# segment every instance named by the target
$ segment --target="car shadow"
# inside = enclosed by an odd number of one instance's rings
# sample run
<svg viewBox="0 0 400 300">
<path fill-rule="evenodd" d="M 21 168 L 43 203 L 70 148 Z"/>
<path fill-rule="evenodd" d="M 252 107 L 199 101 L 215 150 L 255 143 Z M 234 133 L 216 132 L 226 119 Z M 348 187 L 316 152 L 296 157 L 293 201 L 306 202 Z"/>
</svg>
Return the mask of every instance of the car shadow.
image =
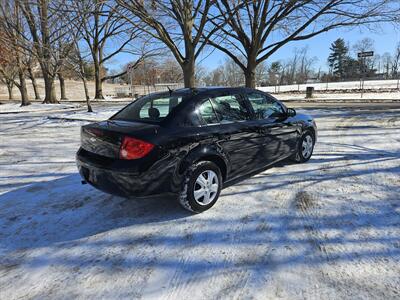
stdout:
<svg viewBox="0 0 400 300">
<path fill-rule="evenodd" d="M 272 206 L 265 206 L 265 202 L 273 199 L 258 198 L 250 191 L 239 197 L 223 198 L 211 212 L 195 215 L 183 211 L 172 197 L 158 197 L 143 199 L 124 199 L 99 192 L 87 185 L 81 185 L 79 175 L 72 174 L 54 180 L 34 184 L 0 195 L 0 270 L 4 275 L 3 280 L 13 280 L 13 270 L 21 267 L 23 271 L 39 269 L 45 269 L 52 277 L 58 269 L 74 277 L 67 284 L 77 284 L 93 271 L 117 276 L 125 271 L 134 277 L 141 278 L 156 268 L 180 274 L 185 281 L 193 277 L 198 282 L 215 279 L 228 273 L 234 274 L 230 280 L 234 289 L 240 289 L 245 276 L 265 276 L 278 269 L 305 265 L 309 267 L 336 262 L 352 262 L 371 259 L 380 259 L 388 261 L 400 254 L 399 234 L 392 229 L 399 225 L 399 203 L 392 198 L 366 201 L 365 206 L 358 211 L 351 210 L 333 211 L 321 215 L 318 211 L 324 202 L 319 194 L 295 193 L 290 205 L 284 209 Z M 129 292 L 133 287 L 129 284 L 122 287 Z M 238 199 L 248 202 L 239 206 Z M 63 295 L 63 289 L 57 289 L 58 295 Z"/>
<path fill-rule="evenodd" d="M 0 227 L 5 229 L 0 234 L 0 249 L 7 251 L 20 249 L 50 246 L 55 243 L 65 242 L 91 236 L 117 228 L 146 223 L 155 223 L 188 217 L 190 214 L 182 209 L 173 196 L 163 196 L 143 198 L 134 198 L 130 199 L 109 195 L 96 190 L 89 185 L 82 185 L 80 175 L 72 174 L 58 179 L 32 184 L 18 188 L 0 195 Z"/>
<path fill-rule="evenodd" d="M 265 272 L 278 268 L 300 264 L 315 265 L 336 261 L 351 261 L 368 258 L 386 258 L 400 255 L 399 236 L 389 230 L 399 225 L 399 214 L 392 211 L 400 206 L 393 198 L 367 202 L 364 211 L 343 211 L 325 215 L 317 214 L 321 200 L 318 196 L 301 193 L 295 194 L 292 205 L 287 210 L 273 209 L 266 210 L 264 202 L 256 201 L 249 203 L 255 209 L 250 212 L 233 205 L 234 200 L 224 203 L 210 215 L 191 215 L 183 210 L 169 197 L 158 197 L 143 199 L 125 199 L 104 194 L 80 183 L 79 175 L 69 175 L 56 180 L 35 184 L 0 195 L 0 227 L 4 229 L 0 234 L 0 265 L 27 264 L 31 267 L 58 265 L 82 268 L 85 264 L 100 266 L 111 270 L 112 264 L 128 269 L 147 268 L 150 260 L 160 268 L 171 269 L 180 267 L 198 272 L 246 269 Z M 231 254 L 233 259 L 227 261 L 217 255 L 212 264 L 204 256 L 194 257 L 182 264 L 182 249 L 188 247 Z M 123 248 L 131 249 L 130 255 L 125 258 L 104 256 L 104 251 Z M 38 249 L 48 249 L 53 256 L 41 252 L 36 256 L 19 258 L 17 252 Z M 252 253 L 251 257 L 243 256 L 246 252 L 238 254 L 238 247 L 246 247 Z M 281 250 L 285 255 L 271 257 L 270 249 Z M 351 233 L 368 230 L 370 236 L 355 236 Z M 76 249 L 63 253 L 63 249 Z M 314 250 L 318 255 L 309 256 Z M 383 246 L 375 249 L 375 243 Z M 229 209 L 233 214 L 224 213 Z"/>
</svg>

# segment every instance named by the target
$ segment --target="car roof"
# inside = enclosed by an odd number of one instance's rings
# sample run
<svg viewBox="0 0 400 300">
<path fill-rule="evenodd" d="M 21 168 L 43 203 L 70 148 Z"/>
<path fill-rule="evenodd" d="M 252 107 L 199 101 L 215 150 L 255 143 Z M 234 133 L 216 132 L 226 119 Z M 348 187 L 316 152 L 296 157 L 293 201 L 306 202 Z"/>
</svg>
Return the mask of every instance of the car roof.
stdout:
<svg viewBox="0 0 400 300">
<path fill-rule="evenodd" d="M 244 87 L 230 87 L 212 86 L 206 86 L 208 87 L 188 88 L 183 88 L 175 90 L 174 91 L 174 92 L 191 93 L 203 93 L 208 92 L 206 93 L 216 92 L 227 91 L 225 92 L 239 91 L 243 91 L 252 90 L 252 89 Z"/>
<path fill-rule="evenodd" d="M 225 93 L 223 92 L 232 93 L 240 93 L 252 91 L 257 91 L 254 89 L 243 87 L 201 87 L 197 88 L 183 88 L 170 91 L 170 95 L 180 96 L 187 97 L 200 95 L 206 95 L 210 96 L 214 93 Z M 169 93 L 167 92 L 163 92 L 162 94 Z"/>
<path fill-rule="evenodd" d="M 243 87 L 216 87 L 212 86 L 214 87 L 210 87 L 188 88 L 182 88 L 174 90 L 152 93 L 146 96 L 168 96 L 166 95 L 175 96 L 188 97 L 192 96 L 203 95 L 209 95 L 213 93 L 229 92 L 231 93 L 235 92 L 238 93 L 243 92 L 256 91 L 255 89 Z"/>
</svg>

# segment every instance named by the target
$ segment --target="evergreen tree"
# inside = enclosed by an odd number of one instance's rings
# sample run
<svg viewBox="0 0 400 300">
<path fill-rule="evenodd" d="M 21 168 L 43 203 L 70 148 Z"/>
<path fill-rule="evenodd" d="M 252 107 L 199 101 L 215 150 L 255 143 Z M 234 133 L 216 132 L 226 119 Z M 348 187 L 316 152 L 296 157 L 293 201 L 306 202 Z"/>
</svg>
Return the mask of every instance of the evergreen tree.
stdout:
<svg viewBox="0 0 400 300">
<path fill-rule="evenodd" d="M 268 80 L 270 84 L 275 85 L 279 83 L 279 75 L 282 69 L 282 66 L 280 62 L 278 61 L 274 61 L 276 62 L 272 62 L 269 68 L 268 72 L 268 76 L 269 80 Z"/>
<path fill-rule="evenodd" d="M 347 67 L 348 55 L 348 48 L 345 44 L 345 43 L 344 39 L 340 38 L 339 38 L 332 43 L 330 48 L 331 52 L 331 53 L 328 58 L 328 62 L 329 66 L 332 70 L 334 75 L 340 79 L 344 79 L 346 75 L 347 71 L 346 72 Z"/>
</svg>

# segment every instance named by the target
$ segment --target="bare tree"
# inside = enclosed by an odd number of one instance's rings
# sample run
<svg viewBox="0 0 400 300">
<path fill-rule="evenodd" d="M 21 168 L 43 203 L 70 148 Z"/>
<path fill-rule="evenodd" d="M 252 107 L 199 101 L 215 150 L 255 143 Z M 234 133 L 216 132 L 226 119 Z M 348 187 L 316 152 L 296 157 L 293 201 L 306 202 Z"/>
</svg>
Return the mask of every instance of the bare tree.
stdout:
<svg viewBox="0 0 400 300">
<path fill-rule="evenodd" d="M 8 98 L 9 100 L 13 100 L 13 90 L 15 81 L 18 75 L 18 67 L 12 63 L 11 64 L 12 60 L 10 62 L 9 55 L 9 50 L 4 46 L 0 46 L 0 82 L 1 82 L 6 85 L 8 93 Z M 2 33 L 0 36 L 0 41 L 4 41 L 4 36 Z"/>
<path fill-rule="evenodd" d="M 131 70 L 129 78 L 128 79 L 128 75 L 124 75 L 122 78 L 125 83 L 131 83 L 137 85 L 153 85 L 159 83 L 179 83 L 183 81 L 183 75 L 179 65 L 174 58 L 168 56 L 166 57 L 161 54 L 161 55 L 145 57 L 140 61 L 135 64 L 134 62 L 127 63 L 123 68 L 123 70 L 127 69 L 128 65 L 130 66 Z"/>
<path fill-rule="evenodd" d="M 320 34 L 336 28 L 354 26 L 369 25 L 381 22 L 391 21 L 399 16 L 400 2 L 388 0 L 320 0 L 300 0 L 296 1 L 288 0 L 261 0 L 257 1 L 245 0 L 238 8 L 237 1 L 221 0 L 215 2 L 221 16 L 218 20 L 211 21 L 216 25 L 226 23 L 219 33 L 221 40 L 208 41 L 211 45 L 230 56 L 240 67 L 244 71 L 247 87 L 254 87 L 256 83 L 256 67 L 288 43 L 294 41 L 306 40 Z M 244 62 L 239 58 L 245 56 Z"/>
<path fill-rule="evenodd" d="M 104 65 L 113 59 L 118 54 L 122 52 L 129 53 L 139 57 L 143 55 L 142 43 L 139 41 L 141 30 L 134 26 L 127 26 L 134 20 L 128 20 L 121 16 L 119 12 L 119 6 L 115 1 L 93 0 L 82 0 L 80 1 L 75 1 L 75 9 L 79 16 L 80 22 L 76 23 L 80 26 L 81 35 L 91 53 L 95 72 L 95 99 L 104 99 L 102 85 L 104 81 L 122 76 L 127 73 L 125 70 L 116 74 L 106 75 Z M 135 45 L 141 45 L 136 48 Z"/>
<path fill-rule="evenodd" d="M 380 61 L 381 67 L 386 79 L 390 78 L 391 74 L 392 62 L 393 58 L 391 54 L 387 52 L 386 52 L 380 57 L 381 63 Z"/>
<path fill-rule="evenodd" d="M 222 86 L 226 85 L 226 82 L 224 72 L 224 67 L 222 66 L 220 66 L 215 69 L 211 71 L 205 76 L 204 76 L 203 80 L 207 87 L 208 86 Z"/>
<path fill-rule="evenodd" d="M 375 49 L 375 43 L 373 39 L 366 37 L 368 38 L 364 38 L 358 41 L 353 45 L 354 53 L 357 57 L 357 55 L 359 52 L 372 51 Z"/>
<path fill-rule="evenodd" d="M 10 52 L 8 48 L 4 42 L 7 40 L 6 36 L 3 31 L 4 27 L 2 27 L 3 23 L 0 23 L 0 29 L 3 29 L 0 33 L 0 82 L 6 85 L 8 92 L 8 99 L 11 100 L 13 99 L 13 93 L 14 83 L 16 78 L 18 74 L 18 68 L 14 65 L 9 63 Z"/>
<path fill-rule="evenodd" d="M 17 75 L 17 68 L 11 65 L 4 61 L 0 62 L 0 81 L 4 84 L 6 85 L 8 93 L 8 98 L 9 100 L 13 100 L 13 93 L 14 83 L 16 79 Z"/>
<path fill-rule="evenodd" d="M 81 79 L 83 84 L 88 112 L 93 112 L 92 106 L 91 106 L 89 93 L 87 83 L 87 79 L 88 75 L 85 67 L 88 65 L 87 58 L 90 54 L 85 52 L 84 50 L 79 48 L 79 42 L 75 40 L 73 49 L 68 56 L 66 66 Z"/>
<path fill-rule="evenodd" d="M 6 1 L 3 2 L 11 2 L 18 6 L 24 19 L 24 24 L 30 30 L 26 31 L 18 31 L 18 28 L 14 27 L 19 37 L 20 44 L 19 46 L 36 57 L 37 61 L 40 66 L 45 84 L 45 94 L 44 103 L 57 103 L 54 87 L 54 80 L 70 47 L 65 47 L 76 37 L 76 33 L 71 29 L 70 25 L 75 19 L 74 14 L 67 8 L 67 2 L 60 0 L 34 0 Z M 2 9 L 2 14 L 7 16 L 5 21 L 9 24 L 13 24 L 13 20 Z M 58 45 L 63 45 L 63 49 L 59 49 Z M 25 29 L 25 26 L 20 27 Z"/>
<path fill-rule="evenodd" d="M 265 62 L 261 62 L 261 63 L 257 65 L 255 72 L 256 83 L 258 86 L 262 86 L 266 85 L 268 78 L 268 68 L 266 63 Z M 242 86 L 243 84 L 243 80 L 241 84 Z"/>
<path fill-rule="evenodd" d="M 232 59 L 228 58 L 227 57 L 224 63 L 222 71 L 223 71 L 223 76 L 224 80 L 223 85 L 234 87 L 240 86 L 243 85 L 244 81 L 243 73 L 242 73 L 240 68 L 238 66 Z"/>
<path fill-rule="evenodd" d="M 27 75 L 28 77 L 31 81 L 35 96 L 35 100 L 41 100 L 37 84 L 36 80 L 35 73 L 34 69 L 36 68 L 36 62 L 35 58 L 32 54 L 32 52 L 29 53 L 29 58 L 27 62 Z"/>
<path fill-rule="evenodd" d="M 135 16 L 143 23 L 139 26 L 149 35 L 166 46 L 170 50 L 182 69 L 185 87 L 195 87 L 195 71 L 196 61 L 212 35 L 217 31 L 218 27 L 208 28 L 209 23 L 209 11 L 215 1 L 209 0 L 165 0 L 153 1 L 131 0 L 116 0 L 120 5 L 125 8 L 124 14 L 128 20 Z"/>
<path fill-rule="evenodd" d="M 16 86 L 20 90 L 21 98 L 21 106 L 25 106 L 30 104 L 26 86 L 26 78 L 27 54 L 25 49 L 21 45 L 21 32 L 24 32 L 24 26 L 21 15 L 20 7 L 18 2 L 10 1 L 2 1 L 0 4 L 0 32 L 2 33 L 0 36 L 0 40 L 3 46 L 2 49 L 3 53 L 1 55 L 2 57 L 0 65 L 0 73 L 9 83 Z M 17 76 L 19 80 L 15 80 Z"/>
<path fill-rule="evenodd" d="M 304 47 L 303 49 L 297 50 L 299 59 L 299 64 L 297 69 L 296 72 L 295 78 L 298 85 L 298 90 L 300 90 L 300 84 L 305 84 L 309 78 L 312 72 L 312 68 L 317 59 L 316 57 L 312 57 L 312 58 L 308 56 L 308 47 Z"/>
<path fill-rule="evenodd" d="M 396 48 L 393 56 L 392 63 L 392 68 L 391 72 L 392 74 L 392 78 L 398 79 L 397 80 L 397 89 L 400 89 L 400 73 L 399 75 L 400 69 L 400 44 L 399 42 Z"/>
<path fill-rule="evenodd" d="M 356 42 L 353 47 L 354 53 L 356 57 L 358 53 L 369 51 L 374 51 L 375 49 L 375 43 L 372 39 L 367 37 L 360 40 Z M 375 61 L 374 57 L 364 57 L 362 58 L 358 58 L 359 63 L 360 67 L 360 73 L 367 74 L 367 75 L 375 72 L 374 67 L 375 69 Z"/>
<path fill-rule="evenodd" d="M 26 51 L 28 56 L 27 59 L 27 76 L 31 81 L 35 97 L 35 100 L 41 100 L 37 83 L 36 78 L 37 73 L 36 71 L 38 67 L 38 65 L 36 57 L 33 53 L 34 50 L 30 51 Z"/>
<path fill-rule="evenodd" d="M 220 65 L 215 69 L 210 71 L 203 75 L 202 81 L 208 86 L 228 86 L 233 87 L 242 86 L 244 82 L 244 78 L 243 73 L 239 66 L 233 62 L 230 58 L 226 58 L 221 65 Z M 264 73 L 264 70 L 259 71 Z"/>
<path fill-rule="evenodd" d="M 73 51 L 74 47 L 69 44 L 63 44 L 59 43 L 57 47 L 57 51 L 59 51 L 59 53 L 58 57 L 60 60 L 60 65 L 58 69 L 56 74 L 58 78 L 60 87 L 60 100 L 68 100 L 66 94 L 65 79 L 64 75 L 65 71 L 64 70 L 67 59 L 70 52 Z M 72 41 L 69 42 L 74 43 L 78 37 L 77 35 L 77 38 Z"/>
<path fill-rule="evenodd" d="M 392 77 L 394 78 L 398 78 L 400 66 L 400 44 L 399 42 L 395 50 L 392 60 L 391 64 L 392 66 L 392 71 L 391 69 Z"/>
</svg>

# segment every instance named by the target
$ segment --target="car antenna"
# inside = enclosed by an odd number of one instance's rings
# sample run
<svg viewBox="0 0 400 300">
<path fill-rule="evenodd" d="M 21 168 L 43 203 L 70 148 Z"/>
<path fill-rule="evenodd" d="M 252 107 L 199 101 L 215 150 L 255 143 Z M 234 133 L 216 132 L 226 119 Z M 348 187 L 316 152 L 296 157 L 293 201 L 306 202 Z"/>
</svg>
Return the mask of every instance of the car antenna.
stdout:
<svg viewBox="0 0 400 300">
<path fill-rule="evenodd" d="M 173 91 L 167 84 L 167 88 L 170 94 L 171 95 Z"/>
</svg>

